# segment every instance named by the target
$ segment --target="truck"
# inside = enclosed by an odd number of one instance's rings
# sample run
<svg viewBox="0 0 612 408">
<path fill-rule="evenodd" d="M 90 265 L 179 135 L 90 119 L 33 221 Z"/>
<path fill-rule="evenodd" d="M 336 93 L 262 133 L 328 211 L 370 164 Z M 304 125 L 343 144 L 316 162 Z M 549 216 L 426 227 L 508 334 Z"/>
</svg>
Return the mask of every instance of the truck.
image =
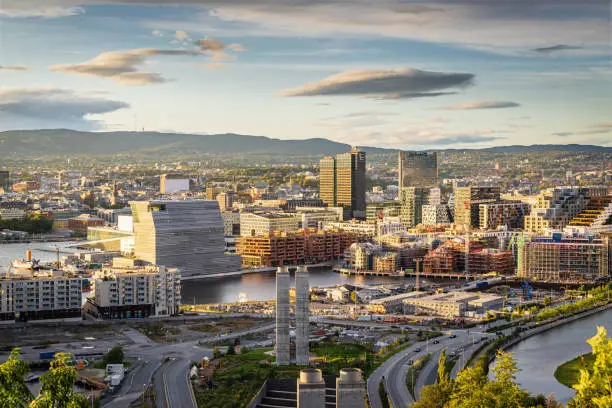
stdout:
<svg viewBox="0 0 612 408">
<path fill-rule="evenodd" d="M 46 351 L 44 352 L 40 352 L 39 355 L 40 360 L 52 360 L 57 352 L 58 351 Z"/>
</svg>

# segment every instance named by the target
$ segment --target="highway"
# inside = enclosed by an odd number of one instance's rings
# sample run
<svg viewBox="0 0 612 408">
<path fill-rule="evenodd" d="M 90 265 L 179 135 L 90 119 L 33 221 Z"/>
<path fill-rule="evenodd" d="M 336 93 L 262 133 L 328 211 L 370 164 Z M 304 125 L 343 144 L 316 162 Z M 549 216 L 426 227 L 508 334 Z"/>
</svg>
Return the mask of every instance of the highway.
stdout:
<svg viewBox="0 0 612 408">
<path fill-rule="evenodd" d="M 415 361 L 431 352 L 431 359 L 421 371 L 415 385 L 415 391 L 418 397 L 423 386 L 435 382 L 437 373 L 437 363 L 441 350 L 446 348 L 448 353 L 472 346 L 474 336 L 486 337 L 492 335 L 485 333 L 472 331 L 468 336 L 468 330 L 455 330 L 451 332 L 458 337 L 451 338 L 447 335 L 437 338 L 438 344 L 433 344 L 432 340 L 415 344 L 397 353 L 374 371 L 367 380 L 367 390 L 371 408 L 382 408 L 382 402 L 378 393 L 379 384 L 384 376 L 385 386 L 393 407 L 398 408 L 408 407 L 414 400 L 408 391 L 406 384 L 406 375 L 410 360 Z M 417 353 L 416 349 L 420 349 Z"/>
</svg>

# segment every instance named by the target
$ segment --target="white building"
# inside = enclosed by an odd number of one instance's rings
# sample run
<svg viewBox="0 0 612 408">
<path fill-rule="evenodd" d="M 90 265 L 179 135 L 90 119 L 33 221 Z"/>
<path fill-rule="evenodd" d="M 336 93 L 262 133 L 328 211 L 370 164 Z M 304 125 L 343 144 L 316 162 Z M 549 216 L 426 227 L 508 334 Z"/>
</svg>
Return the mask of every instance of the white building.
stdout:
<svg viewBox="0 0 612 408">
<path fill-rule="evenodd" d="M 30 321 L 54 319 L 81 319 L 82 291 L 83 278 L 70 275 L 60 275 L 36 273 L 32 276 L 29 272 L 22 275 L 12 275 L 0 278 L 0 322 Z"/>
<path fill-rule="evenodd" d="M 190 191 L 190 184 L 189 179 L 182 175 L 178 174 L 165 174 L 160 177 L 160 194 L 172 194 L 177 192 L 186 191 Z"/>
<path fill-rule="evenodd" d="M 264 212 L 258 213 L 244 212 L 240 214 L 240 236 L 257 236 L 269 233 L 273 231 L 285 232 L 289 232 L 298 230 L 301 222 L 301 216 L 297 214 L 289 214 L 278 212 Z"/>
<path fill-rule="evenodd" d="M 95 297 L 89 300 L 86 306 L 87 312 L 99 318 L 115 319 L 175 315 L 179 313 L 181 304 L 180 281 L 180 271 L 175 268 L 167 268 L 163 266 L 149 265 L 140 265 L 132 260 L 121 258 L 114 258 L 112 268 L 105 268 L 95 273 L 94 280 L 94 289 Z"/>
</svg>

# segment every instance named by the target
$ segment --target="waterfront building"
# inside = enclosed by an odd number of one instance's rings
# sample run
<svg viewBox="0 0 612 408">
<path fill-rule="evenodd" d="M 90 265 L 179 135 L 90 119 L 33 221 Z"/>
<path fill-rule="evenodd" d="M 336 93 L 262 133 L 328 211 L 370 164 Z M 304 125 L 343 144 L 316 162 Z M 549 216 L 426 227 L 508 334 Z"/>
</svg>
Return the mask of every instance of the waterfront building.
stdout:
<svg viewBox="0 0 612 408">
<path fill-rule="evenodd" d="M 177 315 L 180 311 L 181 299 L 181 275 L 179 269 L 155 265 L 146 265 L 130 259 L 114 258 L 112 268 L 105 268 L 95 273 L 93 283 L 95 297 L 89 299 L 85 307 L 86 311 L 97 318 L 108 319 L 137 318 Z"/>
<path fill-rule="evenodd" d="M 276 339 L 275 344 L 276 364 L 281 366 L 290 364 L 290 347 L 289 324 L 290 305 L 289 300 L 289 287 L 290 275 L 287 267 L 278 267 L 276 275 Z"/>
<path fill-rule="evenodd" d="M 373 270 L 374 266 L 374 258 L 376 254 L 380 253 L 382 249 L 380 245 L 376 245 L 368 242 L 359 243 L 355 242 L 349 247 L 345 254 L 345 263 L 348 268 L 356 270 Z"/>
<path fill-rule="evenodd" d="M 271 266 L 294 265 L 305 263 L 309 264 L 332 261 L 342 256 L 344 252 L 352 243 L 360 239 L 356 234 L 336 229 L 319 230 L 313 229 L 302 229 L 294 232 L 280 232 L 276 231 L 256 236 L 239 237 L 236 248 L 237 253 L 241 255 L 243 264 L 253 267 Z"/>
<path fill-rule="evenodd" d="M 454 222 L 458 231 L 466 231 L 475 228 L 479 228 L 480 224 L 480 204 L 500 202 L 500 187 L 475 186 L 468 186 L 464 187 L 454 187 Z"/>
<path fill-rule="evenodd" d="M 214 200 L 152 200 L 130 202 L 133 215 L 135 242 L 134 248 L 135 256 L 152 264 L 180 268 L 182 277 L 199 275 L 220 274 L 227 272 L 234 272 L 240 269 L 240 259 L 234 255 L 225 255 L 225 246 L 223 226 L 221 219 L 218 202 Z"/>
<path fill-rule="evenodd" d="M 374 255 L 374 270 L 378 272 L 382 272 L 395 273 L 399 269 L 398 256 L 398 252 L 383 252 L 378 254 Z"/>
<path fill-rule="evenodd" d="M 301 217 L 294 213 L 293 214 L 278 212 L 242 212 L 240 215 L 240 229 L 242 237 L 255 236 L 259 236 L 265 234 L 269 234 L 276 231 L 281 232 L 297 231 L 300 227 Z"/>
<path fill-rule="evenodd" d="M 179 192 L 190 191 L 190 180 L 182 174 L 168 173 L 160 176 L 160 194 L 171 194 Z"/>
<path fill-rule="evenodd" d="M 320 160 L 320 185 L 319 196 L 328 206 L 337 207 L 343 207 L 344 211 L 344 219 L 352 219 L 350 218 L 362 219 L 366 219 L 366 181 L 365 177 L 366 169 L 366 152 L 353 148 L 350 152 L 339 154 L 334 157 L 326 157 Z"/>
<path fill-rule="evenodd" d="M 496 229 L 502 226 L 506 227 L 511 230 L 516 229 L 523 229 L 525 216 L 529 214 L 531 208 L 530 204 L 519 201 L 502 201 L 494 203 L 484 203 L 479 205 L 479 228 L 483 230 L 489 230 Z"/>
<path fill-rule="evenodd" d="M 592 282 L 599 278 L 607 278 L 611 276 L 610 251 L 609 237 L 596 238 L 591 235 L 565 235 L 558 232 L 549 237 L 533 237 L 521 243 L 518 249 L 519 253 L 518 272 L 519 276 L 532 279 L 551 281 L 588 281 Z"/>
<path fill-rule="evenodd" d="M 10 275 L 0 277 L 0 323 L 13 323 L 17 321 L 29 321 L 61 319 L 81 320 L 81 313 L 83 278 L 59 271 L 53 272 L 33 272 L 27 271 L 27 273 L 14 273 Z"/>
<path fill-rule="evenodd" d="M 430 189 L 438 186 L 438 160 L 436 152 L 421 152 L 401 151 L 398 153 L 399 175 L 399 189 L 410 187 L 423 188 Z"/>
<path fill-rule="evenodd" d="M 221 212 L 222 220 L 223 220 L 224 234 L 226 237 L 231 236 L 240 236 L 240 212 L 236 210 L 234 211 L 225 211 Z"/>
<path fill-rule="evenodd" d="M 89 227 L 99 227 L 104 225 L 105 221 L 98 217 L 88 214 L 82 214 L 77 217 L 69 219 L 68 222 L 68 228 L 74 231 L 79 233 L 86 234 Z"/>
<path fill-rule="evenodd" d="M 414 298 L 409 298 L 404 300 L 404 314 L 411 314 L 422 313 L 450 318 L 460 317 L 464 316 L 470 311 L 480 314 L 485 313 L 490 310 L 496 310 L 503 307 L 504 298 L 493 294 L 483 294 L 467 292 L 449 292 Z"/>
</svg>

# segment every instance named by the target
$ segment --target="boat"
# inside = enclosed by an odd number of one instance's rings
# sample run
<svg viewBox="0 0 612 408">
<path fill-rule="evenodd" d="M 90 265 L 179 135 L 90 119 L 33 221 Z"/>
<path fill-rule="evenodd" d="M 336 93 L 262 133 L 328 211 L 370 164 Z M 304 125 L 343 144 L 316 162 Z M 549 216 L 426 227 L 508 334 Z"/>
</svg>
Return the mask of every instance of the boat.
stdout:
<svg viewBox="0 0 612 408">
<path fill-rule="evenodd" d="M 40 268 L 39 261 L 40 260 L 34 259 L 28 260 L 24 259 L 18 260 L 20 259 L 16 259 L 12 261 L 12 267 L 17 270 L 36 270 Z"/>
</svg>

